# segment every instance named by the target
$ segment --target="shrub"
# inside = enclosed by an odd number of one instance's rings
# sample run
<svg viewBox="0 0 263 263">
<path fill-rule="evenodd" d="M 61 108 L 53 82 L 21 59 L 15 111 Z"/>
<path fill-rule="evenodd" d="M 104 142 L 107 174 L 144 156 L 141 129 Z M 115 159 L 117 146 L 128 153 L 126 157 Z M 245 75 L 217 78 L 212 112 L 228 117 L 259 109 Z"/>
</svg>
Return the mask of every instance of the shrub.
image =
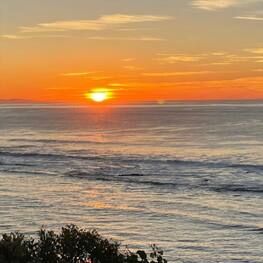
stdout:
<svg viewBox="0 0 263 263">
<path fill-rule="evenodd" d="M 0 263 L 85 263 L 89 262 L 94 263 L 165 263 L 167 262 L 163 257 L 163 251 L 159 249 L 156 245 L 152 245 L 152 252 L 148 255 L 145 251 L 141 250 L 134 252 L 127 249 L 122 251 L 120 243 L 113 240 L 104 238 L 95 230 L 90 231 L 85 229 L 81 229 L 74 225 L 68 225 L 62 228 L 61 233 L 57 234 L 53 231 L 50 231 L 43 228 L 38 232 L 38 239 L 27 238 L 23 235 L 18 233 L 4 234 L 0 240 Z"/>
</svg>

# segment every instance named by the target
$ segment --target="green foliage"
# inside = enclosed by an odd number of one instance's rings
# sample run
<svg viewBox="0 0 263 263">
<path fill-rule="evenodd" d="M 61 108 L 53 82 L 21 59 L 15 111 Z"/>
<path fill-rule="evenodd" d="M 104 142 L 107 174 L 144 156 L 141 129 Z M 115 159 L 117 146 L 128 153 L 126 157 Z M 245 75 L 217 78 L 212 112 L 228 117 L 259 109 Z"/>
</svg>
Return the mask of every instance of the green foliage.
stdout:
<svg viewBox="0 0 263 263">
<path fill-rule="evenodd" d="M 25 238 L 24 235 L 18 233 L 4 234 L 0 240 L 0 263 L 89 263 L 168 263 L 163 257 L 163 251 L 158 249 L 157 245 L 152 245 L 152 251 L 149 256 L 144 250 L 139 250 L 135 253 L 127 249 L 123 252 L 121 249 L 121 244 L 113 240 L 104 238 L 95 230 L 90 231 L 85 229 L 80 229 L 74 225 L 68 225 L 62 228 L 61 232 L 57 234 L 53 231 L 49 231 L 43 228 L 38 233 L 38 239 L 29 238 Z"/>
</svg>

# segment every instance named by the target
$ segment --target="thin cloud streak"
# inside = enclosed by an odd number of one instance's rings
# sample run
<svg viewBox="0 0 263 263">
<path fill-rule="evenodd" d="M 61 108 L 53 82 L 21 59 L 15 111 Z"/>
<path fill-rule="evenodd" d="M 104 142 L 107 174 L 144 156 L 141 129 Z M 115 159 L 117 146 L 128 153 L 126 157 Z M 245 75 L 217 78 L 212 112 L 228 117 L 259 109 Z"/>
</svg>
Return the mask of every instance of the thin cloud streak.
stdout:
<svg viewBox="0 0 263 263">
<path fill-rule="evenodd" d="M 192 4 L 192 6 L 197 8 L 206 10 L 211 11 L 217 11 L 215 10 L 223 9 L 236 6 L 240 6 L 253 3 L 259 3 L 263 1 L 261 0 L 193 0 L 191 4 Z"/>
<path fill-rule="evenodd" d="M 134 15 L 116 14 L 108 15 L 102 16 L 95 20 L 74 20 L 58 21 L 47 23 L 40 23 L 35 26 L 24 26 L 20 27 L 21 32 L 24 33 L 48 32 L 58 32 L 78 30 L 78 31 L 85 30 L 96 31 L 105 30 L 113 27 L 117 25 L 122 25 L 127 24 L 147 22 L 155 22 L 169 20 L 173 18 L 169 16 L 142 15 Z"/>
<path fill-rule="evenodd" d="M 75 77 L 84 76 L 91 75 L 97 72 L 72 72 L 70 73 L 62 73 L 61 76 L 70 77 Z"/>
<path fill-rule="evenodd" d="M 245 49 L 246 52 L 249 52 L 255 54 L 263 54 L 263 47 L 261 48 L 253 48 Z"/>
<path fill-rule="evenodd" d="M 128 37 L 105 37 L 96 36 L 92 37 L 89 37 L 89 39 L 94 40 L 105 40 L 122 41 L 120 40 L 125 41 L 166 41 L 166 39 L 157 38 L 149 37 L 136 37 L 132 38 Z"/>
<path fill-rule="evenodd" d="M 119 83 L 109 83 L 108 86 L 113 87 L 127 87 L 128 85 L 127 84 Z"/>
<path fill-rule="evenodd" d="M 189 76 L 193 75 L 206 74 L 211 73 L 211 71 L 194 71 L 188 72 L 190 71 L 186 72 L 188 71 L 184 72 L 159 72 L 145 73 L 141 74 L 144 76 L 155 77 L 165 77 L 182 76 Z"/>
<path fill-rule="evenodd" d="M 145 68 L 131 65 L 126 65 L 125 67 L 124 65 L 124 69 L 134 71 L 142 70 Z"/>
<path fill-rule="evenodd" d="M 203 57 L 199 56 L 194 56 L 182 54 L 177 54 L 175 55 L 169 56 L 156 59 L 158 61 L 170 64 L 172 64 L 180 62 L 196 62 L 200 61 Z"/>
<path fill-rule="evenodd" d="M 28 36 L 22 35 L 0 35 L 0 39 L 1 38 L 8 40 L 21 40 L 34 39 L 51 38 L 68 38 L 68 36 L 62 35 L 36 35 L 32 36 L 26 35 Z"/>
<path fill-rule="evenodd" d="M 233 18 L 243 20 L 260 21 L 263 21 L 263 17 L 249 16 L 237 16 Z"/>
<path fill-rule="evenodd" d="M 31 37 L 25 36 L 11 35 L 1 35 L 1 38 L 13 40 L 23 39 L 27 39 Z"/>
</svg>

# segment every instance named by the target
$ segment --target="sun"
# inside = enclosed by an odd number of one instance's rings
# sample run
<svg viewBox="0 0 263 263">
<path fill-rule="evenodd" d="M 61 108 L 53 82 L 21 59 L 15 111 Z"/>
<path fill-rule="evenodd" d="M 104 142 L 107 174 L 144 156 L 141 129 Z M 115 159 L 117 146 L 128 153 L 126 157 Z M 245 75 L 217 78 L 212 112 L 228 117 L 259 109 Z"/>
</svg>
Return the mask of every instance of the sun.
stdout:
<svg viewBox="0 0 263 263">
<path fill-rule="evenodd" d="M 107 99 L 107 95 L 106 92 L 93 92 L 95 93 L 91 93 L 90 96 L 91 99 L 96 102 L 102 102 L 106 100 Z"/>
<path fill-rule="evenodd" d="M 97 103 L 103 102 L 111 98 L 111 92 L 109 90 L 103 89 L 96 89 L 92 90 L 88 93 L 85 94 L 86 98 L 87 98 L 95 102 L 99 102 Z"/>
</svg>

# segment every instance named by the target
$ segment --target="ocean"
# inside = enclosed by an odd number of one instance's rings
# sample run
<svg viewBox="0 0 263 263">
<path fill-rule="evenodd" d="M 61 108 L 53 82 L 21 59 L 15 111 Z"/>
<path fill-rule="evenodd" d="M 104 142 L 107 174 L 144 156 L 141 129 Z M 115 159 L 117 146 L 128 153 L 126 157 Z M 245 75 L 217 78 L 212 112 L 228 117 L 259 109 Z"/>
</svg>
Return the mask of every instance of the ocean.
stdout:
<svg viewBox="0 0 263 263">
<path fill-rule="evenodd" d="M 64 224 L 73 223 L 82 227 L 95 228 L 104 236 L 115 238 L 131 248 L 148 248 L 150 244 L 154 243 L 163 248 L 169 262 L 209 263 L 218 262 L 263 262 L 263 102 L 259 101 L 181 102 L 156 105 L 147 104 L 143 105 L 91 107 L 60 105 L 0 104 L 0 233 L 19 231 L 33 235 L 43 224 L 49 228 L 58 229 Z"/>
</svg>

